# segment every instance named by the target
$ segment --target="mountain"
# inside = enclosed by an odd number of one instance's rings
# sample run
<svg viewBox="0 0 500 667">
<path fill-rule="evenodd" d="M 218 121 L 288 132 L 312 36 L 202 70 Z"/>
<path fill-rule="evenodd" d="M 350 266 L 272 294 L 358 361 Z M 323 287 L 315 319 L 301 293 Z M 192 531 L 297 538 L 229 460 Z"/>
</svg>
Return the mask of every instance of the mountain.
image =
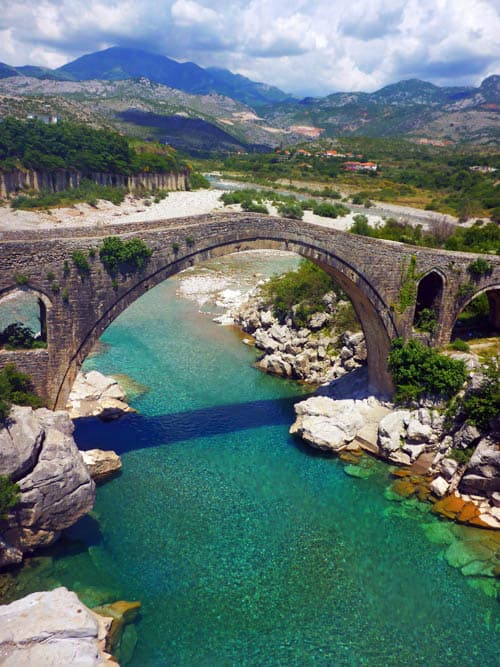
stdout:
<svg viewBox="0 0 500 667">
<path fill-rule="evenodd" d="M 18 76 L 19 74 L 16 69 L 2 62 L 0 62 L 0 79 Z"/>
<path fill-rule="evenodd" d="M 440 87 L 428 82 L 412 79 L 392 84 L 372 93 L 356 92 L 339 92 L 320 98 L 305 98 L 297 103 L 277 104 L 265 109 L 265 116 L 269 123 L 280 127 L 293 126 L 309 126 L 321 132 L 321 136 L 336 136 L 353 134 L 371 136 L 411 136 L 456 142 L 461 141 L 481 143 L 496 143 L 500 136 L 500 76 L 494 75 L 484 80 L 479 87 Z"/>
<path fill-rule="evenodd" d="M 291 98 L 277 88 L 254 82 L 240 75 L 235 75 L 229 71 L 215 68 L 205 69 L 191 62 L 181 63 L 165 56 L 137 49 L 118 47 L 112 47 L 108 49 L 83 56 L 59 68 L 55 72 L 78 81 L 95 79 L 108 80 L 116 80 L 142 78 L 190 93 L 199 94 L 218 93 L 252 106 L 280 102 Z"/>
<path fill-rule="evenodd" d="M 496 144 L 500 139 L 500 75 L 491 75 L 477 87 L 440 87 L 428 82 L 412 79 L 388 85 L 375 92 L 339 92 L 320 98 L 293 99 L 278 89 L 217 68 L 204 69 L 193 63 L 181 63 L 166 57 L 140 50 L 115 47 L 77 59 L 56 70 L 33 66 L 16 68 L 0 63 L 0 114 L 25 118 L 27 114 L 46 114 L 48 107 L 54 115 L 103 127 L 114 127 L 120 131 L 144 138 L 164 137 L 168 141 L 190 144 L 186 138 L 191 131 L 199 134 L 198 150 L 204 150 L 210 145 L 225 151 L 245 147 L 258 150 L 263 146 L 275 147 L 313 138 L 358 135 L 377 137 L 402 137 L 449 142 Z M 175 116 L 202 120 L 210 125 L 180 122 Z M 164 128 L 158 117 L 169 118 Z"/>
</svg>

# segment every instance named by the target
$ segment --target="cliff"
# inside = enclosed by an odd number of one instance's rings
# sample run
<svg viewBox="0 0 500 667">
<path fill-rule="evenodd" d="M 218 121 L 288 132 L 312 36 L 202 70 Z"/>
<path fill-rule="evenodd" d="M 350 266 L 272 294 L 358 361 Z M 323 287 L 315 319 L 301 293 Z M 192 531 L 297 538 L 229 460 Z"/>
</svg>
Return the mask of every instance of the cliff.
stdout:
<svg viewBox="0 0 500 667">
<path fill-rule="evenodd" d="M 0 171 L 0 198 L 5 198 L 10 194 L 29 190 L 36 191 L 46 190 L 52 192 L 57 192 L 78 187 L 83 177 L 81 172 L 69 169 L 55 171 L 37 170 L 15 170 L 10 172 Z M 92 173 L 89 178 L 100 185 L 108 185 L 125 187 L 130 190 L 144 189 L 149 190 L 161 189 L 170 190 L 184 190 L 189 189 L 189 171 L 163 173 L 141 173 L 129 176 L 119 174 L 103 173 Z"/>
<path fill-rule="evenodd" d="M 5 424 L 0 427 L 0 474 L 8 476 L 20 486 L 20 500 L 4 520 L 0 520 L 0 567 L 21 562 L 24 554 L 42 546 L 50 545 L 58 538 L 60 531 L 75 523 L 78 519 L 92 509 L 95 497 L 95 486 L 72 437 L 73 425 L 67 412 L 52 412 L 44 408 L 35 411 L 31 408 L 14 406 Z"/>
</svg>

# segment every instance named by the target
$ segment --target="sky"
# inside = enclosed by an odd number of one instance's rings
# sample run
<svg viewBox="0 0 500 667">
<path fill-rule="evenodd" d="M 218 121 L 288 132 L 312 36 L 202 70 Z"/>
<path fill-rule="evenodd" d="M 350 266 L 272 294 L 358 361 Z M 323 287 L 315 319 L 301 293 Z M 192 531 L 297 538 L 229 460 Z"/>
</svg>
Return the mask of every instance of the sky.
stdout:
<svg viewBox="0 0 500 667">
<path fill-rule="evenodd" d="M 204 67 L 211 66 L 223 67 L 298 95 L 322 95 L 338 91 L 363 90 L 369 92 L 402 79 L 419 78 L 440 85 L 476 85 L 489 74 L 500 74 L 500 0 L 128 0 L 0 0 L 0 61 L 13 65 L 35 64 L 54 68 L 85 54 L 115 45 L 135 47 L 157 52 L 182 61 L 190 60 Z"/>
</svg>

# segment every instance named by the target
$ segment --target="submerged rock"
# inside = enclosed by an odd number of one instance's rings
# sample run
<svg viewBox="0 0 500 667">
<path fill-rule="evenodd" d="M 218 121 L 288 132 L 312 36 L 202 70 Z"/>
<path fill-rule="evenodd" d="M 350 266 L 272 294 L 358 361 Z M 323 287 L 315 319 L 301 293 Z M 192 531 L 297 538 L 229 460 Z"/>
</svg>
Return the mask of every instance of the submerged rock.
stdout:
<svg viewBox="0 0 500 667">
<path fill-rule="evenodd" d="M 0 521 L 0 567 L 21 562 L 24 553 L 30 552 L 38 547 L 49 545 L 55 541 L 63 529 L 72 525 L 92 508 L 95 500 L 95 486 L 72 437 L 73 425 L 66 411 L 52 412 L 44 408 L 36 410 L 31 408 L 14 406 L 4 426 L 0 428 L 0 475 L 9 475 L 20 487 L 20 498 L 18 503 L 11 511 L 6 520 Z"/>
</svg>

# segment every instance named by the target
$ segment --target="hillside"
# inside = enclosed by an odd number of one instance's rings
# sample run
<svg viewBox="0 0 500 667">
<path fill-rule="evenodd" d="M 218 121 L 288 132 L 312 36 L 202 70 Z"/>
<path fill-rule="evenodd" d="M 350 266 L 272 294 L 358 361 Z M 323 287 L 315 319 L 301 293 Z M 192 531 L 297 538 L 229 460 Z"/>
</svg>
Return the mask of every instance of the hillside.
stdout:
<svg viewBox="0 0 500 667">
<path fill-rule="evenodd" d="M 0 115 L 11 115 L 18 118 L 25 118 L 27 114 L 44 114 L 48 112 L 66 119 L 88 123 L 97 127 L 113 127 L 126 133 L 144 138 L 162 138 L 156 121 L 152 126 L 133 123 L 124 113 L 131 111 L 168 117 L 178 115 L 184 118 L 198 118 L 213 126 L 214 137 L 221 130 L 233 138 L 235 145 L 232 150 L 245 150 L 246 146 L 256 144 L 274 147 L 283 142 L 292 143 L 300 140 L 302 135 L 280 130 L 270 126 L 250 108 L 230 98 L 215 94 L 205 95 L 192 95 L 145 79 L 133 80 L 75 82 L 17 76 L 0 79 Z M 227 150 L 227 141 L 219 146 L 216 141 L 210 150 Z M 206 142 L 200 141 L 199 150 L 208 150 Z M 180 148 L 184 142 L 173 142 Z M 188 144 L 193 145 L 192 136 Z"/>
<path fill-rule="evenodd" d="M 323 136 L 356 135 L 389 137 L 396 136 L 424 137 L 454 142 L 465 141 L 476 143 L 495 143 L 500 138 L 500 75 L 486 78 L 478 88 L 441 88 L 430 83 L 417 80 L 404 81 L 387 86 L 373 93 L 337 93 L 321 98 L 306 98 L 297 103 L 281 104 L 266 108 L 263 113 L 271 123 L 284 127 L 294 124 L 305 124 L 320 128 Z"/>
<path fill-rule="evenodd" d="M 323 97 L 296 100 L 277 89 L 223 69 L 200 67 L 193 63 L 180 63 L 164 56 L 136 49 L 114 47 L 86 55 L 55 70 L 34 66 L 13 67 L 0 63 L 0 115 L 13 115 L 22 119 L 28 114 L 53 114 L 72 120 L 87 122 L 98 127 L 111 127 L 142 138 L 159 138 L 191 151 L 253 150 L 254 146 L 276 147 L 295 143 L 300 140 L 343 136 L 402 137 L 427 141 L 495 145 L 500 138 L 500 76 L 494 75 L 484 80 L 479 87 L 442 87 L 415 79 L 394 83 L 372 93 L 356 92 L 339 92 Z M 175 116 L 200 120 L 204 123 L 185 123 L 185 132 L 179 130 L 182 124 Z M 141 114 L 149 114 L 154 123 L 147 126 Z M 175 130 L 173 134 L 164 133 L 167 125 Z M 161 121 L 156 116 L 162 116 L 171 120 Z"/>
</svg>

